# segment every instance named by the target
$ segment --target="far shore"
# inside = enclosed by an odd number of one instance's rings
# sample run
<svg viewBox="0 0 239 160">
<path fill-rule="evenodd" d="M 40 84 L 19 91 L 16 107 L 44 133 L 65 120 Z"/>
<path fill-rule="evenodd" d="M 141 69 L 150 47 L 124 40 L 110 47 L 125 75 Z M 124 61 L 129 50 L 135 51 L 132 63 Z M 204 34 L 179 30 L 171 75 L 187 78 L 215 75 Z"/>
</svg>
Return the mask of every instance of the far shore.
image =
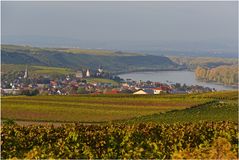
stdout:
<svg viewBox="0 0 239 160">
<path fill-rule="evenodd" d="M 147 72 L 151 72 L 166 71 L 188 71 L 195 72 L 188 69 L 184 69 L 186 68 L 182 69 L 146 69 L 138 70 L 126 71 L 116 72 L 113 74 L 118 75 L 125 74 L 134 73 Z"/>
<path fill-rule="evenodd" d="M 195 72 L 189 69 L 145 69 L 143 70 L 136 70 L 124 72 L 119 72 L 116 74 L 117 76 L 125 74 L 136 73 L 149 72 L 153 72 L 168 71 L 184 71 Z M 227 87 L 232 87 L 232 89 L 238 89 L 238 85 L 234 84 L 225 84 L 217 82 L 212 81 L 208 81 L 196 79 L 196 80 L 200 82 L 204 82 L 212 84 L 221 85 Z"/>
</svg>

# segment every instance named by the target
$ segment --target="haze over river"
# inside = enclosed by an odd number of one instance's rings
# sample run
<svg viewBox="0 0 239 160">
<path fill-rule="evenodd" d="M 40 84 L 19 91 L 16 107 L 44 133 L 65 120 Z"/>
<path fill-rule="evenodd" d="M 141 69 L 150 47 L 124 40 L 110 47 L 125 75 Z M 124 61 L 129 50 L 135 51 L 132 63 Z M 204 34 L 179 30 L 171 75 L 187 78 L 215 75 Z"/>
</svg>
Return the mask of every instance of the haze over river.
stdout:
<svg viewBox="0 0 239 160">
<path fill-rule="evenodd" d="M 189 85 L 198 85 L 206 87 L 214 88 L 217 90 L 229 90 L 236 89 L 235 87 L 227 86 L 222 85 L 213 83 L 203 82 L 196 80 L 196 78 L 194 72 L 188 71 L 155 71 L 153 72 L 135 72 L 124 74 L 119 75 L 120 78 L 126 79 L 128 78 L 133 80 L 140 81 L 140 80 L 145 81 L 149 80 L 154 82 L 169 83 L 179 83 Z"/>
</svg>

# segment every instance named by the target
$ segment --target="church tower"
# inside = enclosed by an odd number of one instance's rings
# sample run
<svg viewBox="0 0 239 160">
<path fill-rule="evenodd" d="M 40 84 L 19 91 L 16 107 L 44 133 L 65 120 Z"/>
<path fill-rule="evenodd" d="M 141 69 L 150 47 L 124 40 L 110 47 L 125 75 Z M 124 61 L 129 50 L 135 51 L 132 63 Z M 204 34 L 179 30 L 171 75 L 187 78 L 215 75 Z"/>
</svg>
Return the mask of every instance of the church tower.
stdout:
<svg viewBox="0 0 239 160">
<path fill-rule="evenodd" d="M 101 74 L 103 72 L 103 68 L 101 66 L 98 68 L 98 72 Z"/>
<path fill-rule="evenodd" d="M 25 79 L 28 78 L 28 69 L 26 65 L 25 74 L 24 72 L 24 77 Z"/>
<path fill-rule="evenodd" d="M 88 68 L 86 72 L 86 77 L 90 77 L 90 72 Z"/>
</svg>

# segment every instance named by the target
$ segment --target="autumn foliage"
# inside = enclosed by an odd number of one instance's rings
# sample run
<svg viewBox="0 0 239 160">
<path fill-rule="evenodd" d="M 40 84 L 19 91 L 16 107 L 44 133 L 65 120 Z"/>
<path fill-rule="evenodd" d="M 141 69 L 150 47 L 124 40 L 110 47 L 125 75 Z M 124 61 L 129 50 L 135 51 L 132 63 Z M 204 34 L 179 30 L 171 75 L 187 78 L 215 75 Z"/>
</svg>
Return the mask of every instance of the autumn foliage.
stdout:
<svg viewBox="0 0 239 160">
<path fill-rule="evenodd" d="M 61 159 L 133 159 L 173 159 L 171 158 L 180 159 L 184 158 L 199 159 L 203 158 L 224 159 L 234 159 L 238 157 L 238 123 L 220 121 L 222 122 L 212 122 L 164 124 L 143 123 L 131 125 L 117 124 L 97 125 L 84 125 L 80 124 L 70 125 L 63 125 L 59 127 L 49 126 L 31 126 L 3 125 L 1 128 L 1 155 L 3 159 L 11 158 L 44 159 L 54 158 Z"/>
</svg>

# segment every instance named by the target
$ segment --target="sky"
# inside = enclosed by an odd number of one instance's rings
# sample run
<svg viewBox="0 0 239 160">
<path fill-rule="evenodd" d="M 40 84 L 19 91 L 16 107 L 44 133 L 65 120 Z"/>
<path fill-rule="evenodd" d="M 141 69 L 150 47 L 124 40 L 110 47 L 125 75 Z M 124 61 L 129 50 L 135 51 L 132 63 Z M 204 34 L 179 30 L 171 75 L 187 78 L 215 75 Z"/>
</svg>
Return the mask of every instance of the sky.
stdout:
<svg viewBox="0 0 239 160">
<path fill-rule="evenodd" d="M 105 2 L 82 2 L 78 1 L 64 2 L 28 2 L 6 1 L 2 3 L 2 13 L 1 17 L 2 27 L 2 43 L 26 43 L 43 44 L 45 43 L 57 45 L 74 45 L 79 47 L 100 48 L 114 47 L 131 49 L 135 48 L 146 49 L 192 50 L 194 49 L 235 52 L 237 49 L 238 28 L 237 5 L 237 1 L 225 2 L 221 1 L 215 2 L 204 1 L 198 2 L 187 1 L 183 2 Z"/>
</svg>

